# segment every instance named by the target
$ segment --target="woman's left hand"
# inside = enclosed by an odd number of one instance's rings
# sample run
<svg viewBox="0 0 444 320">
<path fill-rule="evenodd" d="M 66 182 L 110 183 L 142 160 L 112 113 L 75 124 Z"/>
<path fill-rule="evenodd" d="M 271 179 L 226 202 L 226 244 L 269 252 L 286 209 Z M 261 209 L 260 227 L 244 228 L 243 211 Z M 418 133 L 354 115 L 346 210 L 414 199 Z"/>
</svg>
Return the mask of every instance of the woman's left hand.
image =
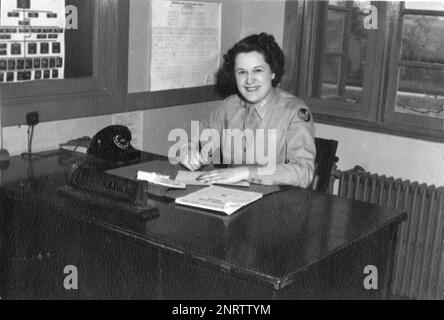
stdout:
<svg viewBox="0 0 444 320">
<path fill-rule="evenodd" d="M 228 183 L 226 184 L 236 183 L 249 178 L 249 169 L 246 167 L 237 167 L 239 168 L 222 169 L 210 171 L 201 175 L 198 179 L 198 181 L 209 183 Z"/>
</svg>

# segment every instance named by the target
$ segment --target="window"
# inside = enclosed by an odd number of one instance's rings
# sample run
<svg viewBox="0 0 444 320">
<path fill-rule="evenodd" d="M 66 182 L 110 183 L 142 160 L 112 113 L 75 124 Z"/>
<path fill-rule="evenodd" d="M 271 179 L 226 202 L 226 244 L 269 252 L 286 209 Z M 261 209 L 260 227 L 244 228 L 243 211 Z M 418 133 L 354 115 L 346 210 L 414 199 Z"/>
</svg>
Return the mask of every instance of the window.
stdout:
<svg viewBox="0 0 444 320">
<path fill-rule="evenodd" d="M 442 141 L 444 137 L 443 119 L 444 115 L 444 35 L 444 2 L 435 3 L 348 1 L 286 1 L 286 21 L 284 33 L 284 48 L 291 70 L 287 70 L 287 77 L 283 82 L 283 86 L 302 98 L 308 103 L 318 122 L 322 122 L 409 136 L 431 140 Z"/>
<path fill-rule="evenodd" d="M 393 9 L 397 14 L 398 20 L 393 32 L 393 43 L 397 50 L 393 50 L 390 59 L 388 89 L 386 103 L 385 119 L 397 123 L 404 123 L 413 126 L 421 125 L 427 128 L 443 129 L 444 107 L 444 18 L 444 2 L 403 2 Z"/>
<path fill-rule="evenodd" d="M 339 3 L 335 5 L 328 4 L 323 11 L 322 24 L 324 29 L 318 33 L 326 35 L 317 39 L 319 48 L 321 51 L 320 64 L 315 65 L 315 72 L 319 78 L 314 80 L 311 96 L 316 98 L 331 99 L 341 99 L 351 103 L 360 103 L 362 100 L 362 90 L 363 88 L 368 36 L 363 27 L 363 18 L 364 14 L 361 8 L 363 2 L 351 2 L 344 3 Z"/>
</svg>

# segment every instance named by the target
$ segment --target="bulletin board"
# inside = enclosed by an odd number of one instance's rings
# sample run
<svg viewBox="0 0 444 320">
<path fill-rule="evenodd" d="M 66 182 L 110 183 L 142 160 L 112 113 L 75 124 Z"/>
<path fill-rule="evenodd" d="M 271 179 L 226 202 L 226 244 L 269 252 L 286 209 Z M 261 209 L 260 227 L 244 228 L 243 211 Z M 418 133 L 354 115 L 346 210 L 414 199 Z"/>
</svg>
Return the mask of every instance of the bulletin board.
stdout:
<svg viewBox="0 0 444 320">
<path fill-rule="evenodd" d="M 154 44 L 158 46 L 160 41 L 153 40 L 153 1 L 172 2 L 168 0 L 130 0 L 129 19 L 128 70 L 128 89 L 129 103 L 138 105 L 145 108 L 166 106 L 171 105 L 193 103 L 197 100 L 215 100 L 214 87 L 216 67 L 211 77 L 210 75 L 204 82 L 190 78 L 188 82 L 168 86 L 168 84 L 154 84 L 149 80 L 154 79 L 151 65 L 153 52 L 158 53 L 152 46 Z M 214 46 L 219 41 L 218 53 L 216 64 L 220 65 L 223 60 L 223 56 L 230 47 L 240 39 L 242 15 L 242 1 L 226 0 L 201 0 L 199 1 L 172 1 L 182 4 L 188 2 L 192 4 L 209 4 L 210 14 L 215 14 L 216 7 L 220 7 L 220 39 L 212 39 L 209 45 Z M 195 21 L 195 25 L 201 24 L 201 31 L 204 33 L 209 31 L 208 24 L 203 22 L 203 13 L 197 13 L 197 17 L 202 17 L 201 21 Z M 217 26 L 217 22 L 210 27 Z M 171 19 L 176 18 L 172 14 Z"/>
</svg>

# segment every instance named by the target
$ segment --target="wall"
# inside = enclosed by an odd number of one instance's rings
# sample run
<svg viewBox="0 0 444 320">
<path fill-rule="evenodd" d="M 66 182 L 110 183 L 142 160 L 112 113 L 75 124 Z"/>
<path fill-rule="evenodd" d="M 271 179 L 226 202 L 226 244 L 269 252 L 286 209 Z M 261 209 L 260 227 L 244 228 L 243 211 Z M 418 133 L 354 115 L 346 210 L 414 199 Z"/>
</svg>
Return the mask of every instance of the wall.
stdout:
<svg viewBox="0 0 444 320">
<path fill-rule="evenodd" d="M 32 151 L 35 152 L 57 149 L 59 144 L 78 137 L 87 136 L 91 137 L 100 129 L 111 124 L 112 119 L 111 116 L 94 117 L 41 123 L 35 126 L 32 148 L 33 147 Z M 3 128 L 3 148 L 7 149 L 11 156 L 18 155 L 27 151 L 27 125 L 9 127 Z"/>
<path fill-rule="evenodd" d="M 348 169 L 357 164 L 372 172 L 405 179 L 416 180 L 422 183 L 440 185 L 444 186 L 444 148 L 443 144 L 338 127 L 328 125 L 316 124 L 316 136 L 335 139 L 339 141 L 338 156 L 340 160 L 338 165 L 340 169 Z M 169 146 L 174 142 L 167 142 L 168 132 L 174 128 L 189 128 L 191 120 L 198 120 L 206 117 L 217 102 L 205 103 L 143 111 L 144 121 L 144 150 L 167 155 Z M 111 124 L 111 116 L 98 117 L 54 122 L 39 124 L 36 128 L 34 140 L 34 151 L 47 150 L 57 148 L 59 143 L 74 138 L 85 135 L 91 136 L 102 127 Z M 278 42 L 282 44 L 284 5 L 283 0 L 272 1 L 244 1 L 239 3 L 239 10 L 242 10 L 241 19 L 242 31 L 239 35 L 239 39 L 244 36 L 253 32 L 265 31 L 275 35 Z M 26 126 L 20 128 L 14 127 L 4 128 L 4 145 L 12 155 L 26 151 Z"/>
<path fill-rule="evenodd" d="M 324 138 L 334 139 L 339 141 L 337 154 L 340 159 L 338 165 L 339 169 L 346 170 L 358 165 L 371 172 L 410 180 L 422 183 L 433 184 L 437 186 L 444 186 L 444 145 L 440 143 L 429 142 L 401 137 L 388 135 L 321 124 L 316 125 L 316 136 Z"/>
</svg>

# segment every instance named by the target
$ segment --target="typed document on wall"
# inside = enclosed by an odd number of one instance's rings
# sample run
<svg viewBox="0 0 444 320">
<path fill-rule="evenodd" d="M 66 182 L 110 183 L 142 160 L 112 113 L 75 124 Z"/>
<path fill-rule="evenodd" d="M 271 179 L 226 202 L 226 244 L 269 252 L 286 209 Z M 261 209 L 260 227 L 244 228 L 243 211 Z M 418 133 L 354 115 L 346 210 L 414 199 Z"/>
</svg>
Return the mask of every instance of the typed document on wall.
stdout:
<svg viewBox="0 0 444 320">
<path fill-rule="evenodd" d="M 210 85 L 215 83 L 216 75 L 219 65 L 221 41 L 221 23 L 222 3 L 193 2 L 189 1 L 171 1 L 153 0 L 151 4 L 152 21 L 150 75 L 150 91 L 154 91 Z"/>
<path fill-rule="evenodd" d="M 131 145 L 136 149 L 143 150 L 143 113 L 139 111 L 135 112 L 130 112 L 118 114 L 114 114 L 112 117 L 112 125 L 122 125 L 126 126 L 130 130 L 132 137 L 131 141 Z"/>
</svg>

